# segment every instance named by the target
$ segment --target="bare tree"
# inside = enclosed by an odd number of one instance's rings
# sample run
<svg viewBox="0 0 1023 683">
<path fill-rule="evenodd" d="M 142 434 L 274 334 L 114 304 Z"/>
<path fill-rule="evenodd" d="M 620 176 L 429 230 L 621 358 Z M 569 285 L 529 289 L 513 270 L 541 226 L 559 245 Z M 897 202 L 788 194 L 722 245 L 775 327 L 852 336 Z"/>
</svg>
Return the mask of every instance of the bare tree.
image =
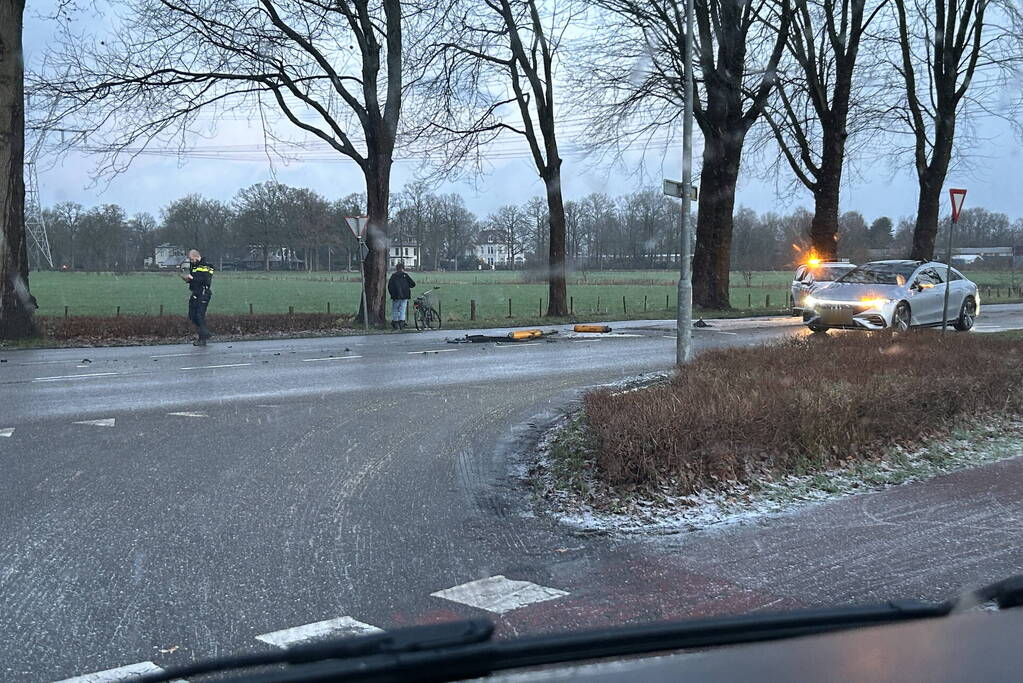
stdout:
<svg viewBox="0 0 1023 683">
<path fill-rule="evenodd" d="M 200 114 L 216 118 L 229 109 L 239 109 L 263 122 L 269 150 L 279 152 L 295 141 L 280 138 L 274 116 L 357 163 L 366 181 L 369 251 L 365 261 L 369 318 L 375 325 L 385 323 L 387 225 L 390 177 L 403 107 L 421 71 L 415 52 L 435 23 L 436 3 L 418 3 L 414 0 L 257 0 L 250 4 L 228 0 L 130 0 L 124 3 L 122 26 L 110 41 L 95 43 L 69 36 L 47 59 L 48 69 L 34 80 L 35 90 L 58 101 L 57 117 L 69 134 L 67 142 L 105 154 L 100 171 L 119 172 L 141 151 L 154 144 L 186 145 L 189 133 L 201 128 Z"/>
<path fill-rule="evenodd" d="M 25 190 L 24 179 L 25 129 L 24 81 L 22 37 L 25 0 L 0 0 L 0 338 L 17 338 L 32 335 L 35 331 L 32 317 L 36 308 L 35 300 L 30 293 L 27 243 L 24 220 Z"/>
<path fill-rule="evenodd" d="M 785 69 L 792 69 L 781 80 L 766 116 L 785 160 L 799 181 L 813 193 L 815 208 L 810 232 L 811 248 L 822 257 L 833 258 L 837 251 L 839 200 L 851 123 L 871 125 L 871 121 L 858 117 L 855 79 L 865 68 L 859 63 L 860 51 L 866 31 L 889 0 L 806 0 L 794 4 L 793 25 L 787 41 Z M 862 99 L 869 99 L 871 94 L 859 93 Z"/>
<path fill-rule="evenodd" d="M 444 52 L 444 67 L 435 87 L 444 102 L 437 127 L 456 136 L 455 157 L 460 159 L 506 130 L 525 138 L 536 168 L 545 185 L 549 227 L 548 266 L 549 298 L 547 316 L 566 316 L 568 312 L 565 272 L 565 213 L 561 182 L 561 160 L 556 129 L 555 73 L 558 53 L 564 33 L 570 24 L 571 15 L 556 3 L 542 0 L 463 0 L 458 7 L 458 16 L 451 26 L 453 38 L 438 45 Z M 505 105 L 510 105 L 513 113 L 504 114 Z M 492 97 L 494 89 L 501 94 Z"/>
<path fill-rule="evenodd" d="M 968 126 L 974 116 L 991 113 L 1008 119 L 1020 107 L 1018 85 L 1009 78 L 1023 59 L 1019 37 L 1020 15 L 1015 3 L 986 0 L 892 0 L 899 38 L 893 41 L 892 72 L 898 80 L 893 84 L 899 98 L 891 110 L 902 131 L 912 135 L 912 161 L 918 178 L 919 192 L 911 258 L 929 260 L 934 254 L 942 189 L 958 146 L 957 136 L 962 139 L 963 119 Z M 994 104 L 1007 94 L 1010 102 L 999 111 Z"/>
<path fill-rule="evenodd" d="M 693 270 L 694 304 L 706 308 L 729 309 L 730 252 L 735 191 L 746 136 L 759 117 L 774 84 L 791 16 L 788 0 L 693 0 L 697 30 L 693 38 L 698 90 L 694 99 L 695 118 L 704 139 Z M 589 60 L 595 69 L 579 84 L 587 103 L 596 108 L 597 139 L 610 140 L 627 147 L 640 140 L 658 141 L 664 130 L 679 123 L 682 113 L 685 60 L 685 25 L 681 4 L 673 0 L 594 0 L 597 5 L 619 16 L 621 23 L 607 22 L 600 40 L 594 42 Z"/>
</svg>

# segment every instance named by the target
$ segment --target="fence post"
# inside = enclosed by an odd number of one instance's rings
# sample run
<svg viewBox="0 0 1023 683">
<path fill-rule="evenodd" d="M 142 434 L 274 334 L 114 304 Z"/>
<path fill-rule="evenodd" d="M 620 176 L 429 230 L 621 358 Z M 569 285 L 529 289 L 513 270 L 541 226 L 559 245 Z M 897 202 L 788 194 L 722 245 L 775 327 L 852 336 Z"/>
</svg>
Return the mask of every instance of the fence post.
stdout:
<svg viewBox="0 0 1023 683">
<path fill-rule="evenodd" d="M 120 315 L 120 311 L 121 307 L 117 305 L 116 309 L 116 313 L 115 317 L 119 317 Z"/>
<path fill-rule="evenodd" d="M 69 316 L 69 308 L 70 307 L 66 306 L 64 308 L 64 317 L 66 320 Z"/>
<path fill-rule="evenodd" d="M 595 313 L 599 314 L 600 312 L 600 297 L 598 294 L 596 305 L 596 309 Z"/>
<path fill-rule="evenodd" d="M 294 314 L 294 310 L 293 306 L 289 306 L 289 312 L 288 310 L 289 315 L 293 315 Z"/>
<path fill-rule="evenodd" d="M 665 297 L 665 309 L 668 310 L 670 309 L 670 305 L 669 298 L 670 295 L 666 294 Z"/>
<path fill-rule="evenodd" d="M 644 295 L 644 305 L 643 310 L 645 314 L 647 311 L 647 295 Z"/>
<path fill-rule="evenodd" d="M 477 313 L 476 302 L 475 300 L 470 300 L 470 321 L 476 321 L 477 317 Z"/>
<path fill-rule="evenodd" d="M 770 307 L 770 295 L 766 293 L 765 298 L 765 308 L 769 309 Z"/>
<path fill-rule="evenodd" d="M 508 302 L 508 318 L 512 318 L 512 298 L 509 297 Z"/>
<path fill-rule="evenodd" d="M 251 303 L 249 303 L 249 314 L 252 315 L 253 313 L 253 304 Z"/>
<path fill-rule="evenodd" d="M 326 305 L 327 307 L 327 314 L 329 315 L 331 312 L 331 303 L 328 301 Z"/>
<path fill-rule="evenodd" d="M 624 294 L 622 298 L 623 302 L 623 314 L 627 314 L 626 297 Z"/>
<path fill-rule="evenodd" d="M 437 309 L 438 317 L 441 323 L 443 321 L 442 310 L 442 304 L 440 300 L 438 298 L 437 305 Z"/>
<path fill-rule="evenodd" d="M 162 304 L 160 304 L 159 309 L 159 315 L 162 316 L 164 312 L 164 305 Z"/>
<path fill-rule="evenodd" d="M 570 297 L 570 315 L 574 315 L 574 297 Z"/>
<path fill-rule="evenodd" d="M 751 292 L 748 292 L 748 308 L 752 310 L 752 296 Z"/>
</svg>

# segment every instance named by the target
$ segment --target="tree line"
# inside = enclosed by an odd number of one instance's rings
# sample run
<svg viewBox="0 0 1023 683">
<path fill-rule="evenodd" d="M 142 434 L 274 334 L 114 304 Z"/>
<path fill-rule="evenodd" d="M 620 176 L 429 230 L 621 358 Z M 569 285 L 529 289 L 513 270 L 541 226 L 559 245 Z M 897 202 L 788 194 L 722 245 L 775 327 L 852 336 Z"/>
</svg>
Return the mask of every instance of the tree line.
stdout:
<svg viewBox="0 0 1023 683">
<path fill-rule="evenodd" d="M 183 248 L 199 248 L 213 264 L 246 255 L 261 269 L 270 270 L 272 254 L 282 251 L 293 254 L 303 270 L 351 269 L 357 258 L 357 245 L 343 218 L 364 212 L 366 197 L 356 192 L 332 201 L 313 191 L 271 181 L 244 188 L 228 203 L 193 194 L 172 201 L 153 215 L 144 211 L 131 216 L 115 203 L 86 208 L 75 202 L 63 202 L 43 210 L 56 267 L 92 270 L 140 270 L 159 244 L 167 243 Z M 482 217 L 467 209 L 460 195 L 434 193 L 421 184 L 411 183 L 394 195 L 390 219 L 392 243 L 417 244 L 420 270 L 473 269 L 480 264 L 474 249 L 485 231 L 510 247 L 509 255 L 522 254 L 526 268 L 545 269 L 549 233 L 546 201 L 539 195 L 521 203 L 505 205 Z M 615 197 L 599 192 L 566 201 L 566 265 L 573 269 L 660 268 L 677 267 L 679 258 L 677 203 L 655 190 L 641 190 Z M 732 218 L 735 227 L 729 263 L 734 270 L 769 270 L 791 268 L 811 252 L 813 214 L 802 207 L 787 214 L 757 212 L 740 206 Z M 839 215 L 838 256 L 862 264 L 878 249 L 896 258 L 912 252 L 914 221 L 906 216 L 896 223 L 885 215 L 869 221 L 858 211 L 846 211 Z M 964 209 L 956 228 L 956 245 L 976 247 L 1023 245 L 1023 221 L 981 208 Z M 939 244 L 944 244 L 948 219 L 939 225 Z"/>
<path fill-rule="evenodd" d="M 53 41 L 38 73 L 29 74 L 34 129 L 61 131 L 62 149 L 92 152 L 101 174 L 123 172 L 139 154 L 182 149 L 182 142 L 228 113 L 243 112 L 264 125 L 268 147 L 288 147 L 290 130 L 319 141 L 325 148 L 357 165 L 364 176 L 369 250 L 365 260 L 370 318 L 384 322 L 386 254 L 392 209 L 391 169 L 396 158 L 420 159 L 431 174 L 449 176 L 486 170 L 491 146 L 517 141 L 545 184 L 546 236 L 536 248 L 545 249 L 551 316 L 566 313 L 564 272 L 570 248 L 570 209 L 561 192 L 567 132 L 575 126 L 580 145 L 612 157 L 638 146 L 660 153 L 678 132 L 684 72 L 692 70 L 696 79 L 695 118 L 703 140 L 693 273 L 695 303 L 710 308 L 728 308 L 728 281 L 735 234 L 735 190 L 740 171 L 772 178 L 783 168 L 814 200 L 809 229 L 811 248 L 827 257 L 837 253 L 842 181 L 849 164 L 882 160 L 913 171 L 920 185 L 910 255 L 920 259 L 933 257 L 943 188 L 950 169 L 961 161 L 983 117 L 1014 118 L 1022 95 L 1012 84 L 1022 56 L 1019 8 L 1009 0 L 695 0 L 694 60 L 686 64 L 684 11 L 676 0 L 447 0 L 255 0 L 241 4 L 232 0 L 127 0 L 118 4 L 116 34 L 103 40 L 78 33 L 70 21 L 62 38 Z M 5 216 L 0 315 L 11 309 L 14 271 L 27 292 L 22 236 L 15 213 Z M 19 31 L 24 1 L 12 4 L 12 31 Z M 4 95 L 20 101 L 20 81 Z"/>
</svg>

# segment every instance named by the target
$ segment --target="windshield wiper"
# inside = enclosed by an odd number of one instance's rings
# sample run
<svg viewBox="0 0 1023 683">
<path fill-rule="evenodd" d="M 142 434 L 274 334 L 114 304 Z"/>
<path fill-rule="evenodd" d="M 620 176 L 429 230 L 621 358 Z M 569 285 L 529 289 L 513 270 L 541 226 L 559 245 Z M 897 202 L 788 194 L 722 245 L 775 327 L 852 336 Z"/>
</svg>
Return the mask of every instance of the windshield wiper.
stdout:
<svg viewBox="0 0 1023 683">
<path fill-rule="evenodd" d="M 446 681 L 480 677 L 501 670 L 592 659 L 781 639 L 907 621 L 943 617 L 957 610 L 993 601 L 1002 609 L 1023 605 L 1023 575 L 1012 577 L 946 602 L 894 601 L 876 606 L 799 610 L 791 612 L 689 620 L 493 641 L 494 624 L 484 619 L 403 628 L 380 634 L 320 641 L 271 652 L 249 654 L 210 660 L 142 676 L 140 681 L 154 683 L 205 674 L 220 674 L 217 680 L 280 683 L 339 680 L 350 681 Z M 222 676 L 229 671 L 273 666 L 277 668 L 235 676 Z"/>
</svg>

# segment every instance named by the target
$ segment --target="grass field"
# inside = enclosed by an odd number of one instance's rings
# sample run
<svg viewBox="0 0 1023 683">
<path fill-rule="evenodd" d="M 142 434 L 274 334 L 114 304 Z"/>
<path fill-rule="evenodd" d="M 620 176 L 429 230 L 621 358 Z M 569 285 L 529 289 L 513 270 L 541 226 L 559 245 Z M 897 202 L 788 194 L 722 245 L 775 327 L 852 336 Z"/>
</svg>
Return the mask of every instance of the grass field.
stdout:
<svg viewBox="0 0 1023 683">
<path fill-rule="evenodd" d="M 31 288 L 39 303 L 41 316 L 65 316 L 91 315 L 112 316 L 118 313 L 158 315 L 162 306 L 165 313 L 185 313 L 188 290 L 176 273 L 68 273 L 43 271 L 30 274 Z M 326 312 L 329 303 L 331 312 L 355 313 L 361 291 L 357 273 L 222 272 L 215 276 L 211 312 L 243 314 L 252 311 L 258 313 L 287 313 L 290 306 L 296 312 Z M 513 319 L 534 319 L 546 306 L 547 286 L 541 283 L 531 284 L 529 273 L 507 271 L 411 273 L 417 284 L 414 295 L 433 288 L 445 321 L 468 321 L 471 298 L 477 302 L 477 317 L 482 320 L 503 320 L 509 317 L 509 300 Z M 672 317 L 676 301 L 676 271 L 606 271 L 573 273 L 569 279 L 568 291 L 576 317 L 615 318 Z M 731 304 L 742 312 L 778 311 L 786 307 L 791 273 L 786 271 L 755 272 L 748 288 L 739 273 L 732 273 Z M 1012 278 L 1008 272 L 977 272 L 969 276 L 983 287 L 1001 287 L 1000 297 L 985 294 L 983 301 L 1009 300 L 1007 286 Z"/>
</svg>

